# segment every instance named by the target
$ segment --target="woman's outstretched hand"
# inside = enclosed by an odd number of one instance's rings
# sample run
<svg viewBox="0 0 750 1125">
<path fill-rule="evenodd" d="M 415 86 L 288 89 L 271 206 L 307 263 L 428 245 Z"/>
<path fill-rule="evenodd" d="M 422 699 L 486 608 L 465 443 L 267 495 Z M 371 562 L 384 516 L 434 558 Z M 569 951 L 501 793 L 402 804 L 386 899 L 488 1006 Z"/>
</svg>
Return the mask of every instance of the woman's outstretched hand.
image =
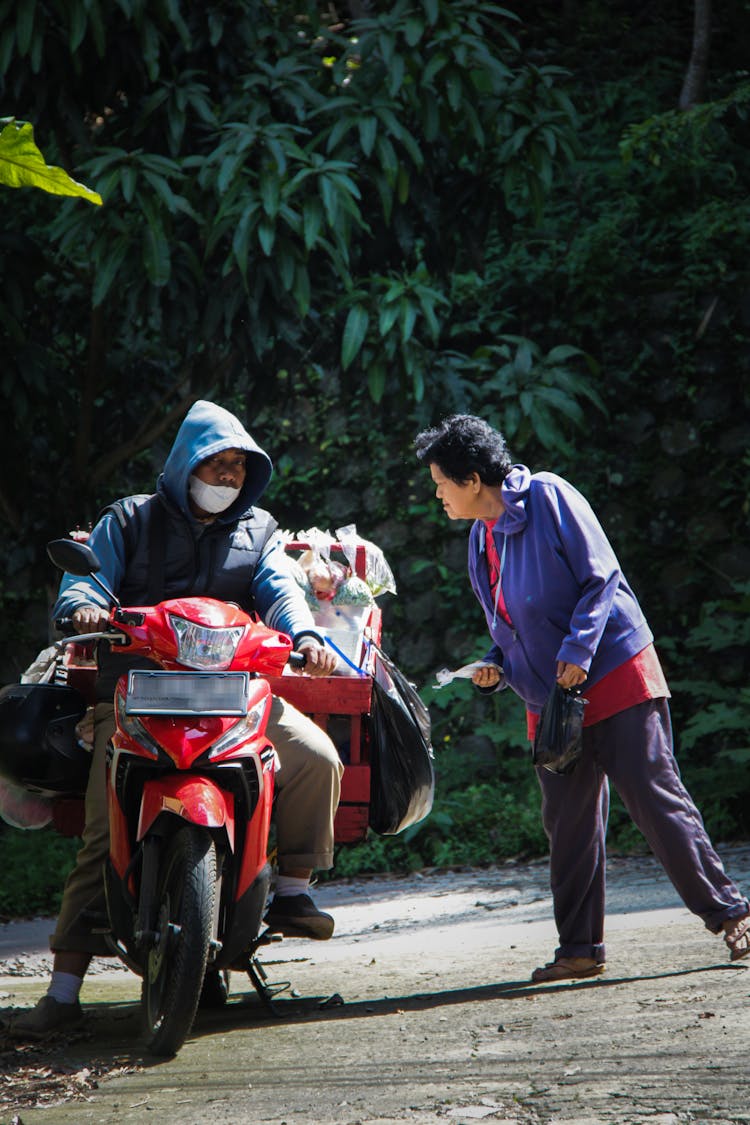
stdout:
<svg viewBox="0 0 750 1125">
<path fill-rule="evenodd" d="M 497 667 L 489 665 L 478 669 L 472 674 L 472 682 L 478 687 L 486 689 L 491 688 L 497 685 L 501 678 L 501 674 Z"/>
</svg>

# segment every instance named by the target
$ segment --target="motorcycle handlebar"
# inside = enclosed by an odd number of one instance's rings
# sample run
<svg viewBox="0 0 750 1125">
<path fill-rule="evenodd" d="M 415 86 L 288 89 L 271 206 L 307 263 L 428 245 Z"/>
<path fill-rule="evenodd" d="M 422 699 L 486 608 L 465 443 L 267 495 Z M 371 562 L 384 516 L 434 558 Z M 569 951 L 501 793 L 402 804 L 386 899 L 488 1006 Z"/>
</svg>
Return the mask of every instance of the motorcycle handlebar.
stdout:
<svg viewBox="0 0 750 1125">
<path fill-rule="evenodd" d="M 84 634 L 77 633 L 71 617 L 55 619 L 55 626 L 58 631 L 63 634 L 63 638 L 55 644 L 62 648 L 72 643 L 84 644 L 99 640 L 106 640 L 113 644 L 127 644 L 127 638 L 115 630 L 95 632 Z M 307 658 L 305 653 L 292 651 L 288 657 L 288 664 L 294 668 L 302 669 L 306 666 Z"/>
<path fill-rule="evenodd" d="M 54 644 L 61 649 L 72 644 L 77 644 L 86 645 L 101 640 L 106 641 L 113 645 L 120 645 L 124 646 L 128 643 L 127 638 L 122 635 L 115 632 L 96 632 L 92 633 L 80 634 L 75 633 L 64 637 Z"/>
<path fill-rule="evenodd" d="M 82 634 L 77 632 L 72 618 L 60 618 L 55 620 L 55 628 L 64 635 L 62 639 L 54 643 L 61 649 L 70 644 L 87 644 L 100 640 L 105 640 L 114 645 L 120 645 L 127 644 L 127 637 L 115 630 L 100 631 Z"/>
</svg>

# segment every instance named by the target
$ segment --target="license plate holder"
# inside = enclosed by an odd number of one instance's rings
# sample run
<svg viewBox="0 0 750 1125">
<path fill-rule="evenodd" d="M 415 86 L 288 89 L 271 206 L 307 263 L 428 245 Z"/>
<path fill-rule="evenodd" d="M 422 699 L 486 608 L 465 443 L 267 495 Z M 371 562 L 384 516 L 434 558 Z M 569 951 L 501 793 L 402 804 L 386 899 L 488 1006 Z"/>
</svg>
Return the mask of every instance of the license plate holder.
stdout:
<svg viewBox="0 0 750 1125">
<path fill-rule="evenodd" d="M 159 715 L 192 716 L 200 714 L 214 716 L 243 716 L 248 712 L 249 673 L 241 671 L 226 672 L 196 671 L 165 671 L 131 670 L 128 675 L 128 686 L 124 711 L 130 715 Z"/>
</svg>

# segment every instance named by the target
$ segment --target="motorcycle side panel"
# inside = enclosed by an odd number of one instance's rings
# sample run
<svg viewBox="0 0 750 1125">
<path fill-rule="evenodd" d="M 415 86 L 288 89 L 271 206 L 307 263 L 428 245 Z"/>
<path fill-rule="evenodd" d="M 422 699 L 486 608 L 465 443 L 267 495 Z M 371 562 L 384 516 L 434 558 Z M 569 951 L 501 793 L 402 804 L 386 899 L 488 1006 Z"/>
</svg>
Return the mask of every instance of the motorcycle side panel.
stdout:
<svg viewBox="0 0 750 1125">
<path fill-rule="evenodd" d="M 258 801 L 248 824 L 235 893 L 235 900 L 240 900 L 258 877 L 267 862 L 267 848 L 274 792 L 275 756 L 270 755 L 261 760 L 260 792 Z"/>
<path fill-rule="evenodd" d="M 124 878 L 125 872 L 131 859 L 131 852 L 127 820 L 108 777 L 107 793 L 110 841 L 110 858 L 112 866 L 120 879 Z M 130 891 L 134 894 L 134 885 L 131 875 L 130 884 Z"/>
</svg>

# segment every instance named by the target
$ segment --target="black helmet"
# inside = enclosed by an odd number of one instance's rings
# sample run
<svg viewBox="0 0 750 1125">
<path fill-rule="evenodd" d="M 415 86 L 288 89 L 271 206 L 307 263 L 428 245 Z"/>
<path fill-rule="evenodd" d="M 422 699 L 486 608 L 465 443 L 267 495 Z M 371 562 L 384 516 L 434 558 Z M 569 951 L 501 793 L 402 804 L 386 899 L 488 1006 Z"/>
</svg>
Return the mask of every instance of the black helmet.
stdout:
<svg viewBox="0 0 750 1125">
<path fill-rule="evenodd" d="M 78 691 L 65 685 L 32 683 L 7 685 L 0 690 L 0 775 L 19 786 L 46 795 L 84 793 L 92 756 L 79 742 L 74 729 L 86 711 L 86 703 Z"/>
</svg>

